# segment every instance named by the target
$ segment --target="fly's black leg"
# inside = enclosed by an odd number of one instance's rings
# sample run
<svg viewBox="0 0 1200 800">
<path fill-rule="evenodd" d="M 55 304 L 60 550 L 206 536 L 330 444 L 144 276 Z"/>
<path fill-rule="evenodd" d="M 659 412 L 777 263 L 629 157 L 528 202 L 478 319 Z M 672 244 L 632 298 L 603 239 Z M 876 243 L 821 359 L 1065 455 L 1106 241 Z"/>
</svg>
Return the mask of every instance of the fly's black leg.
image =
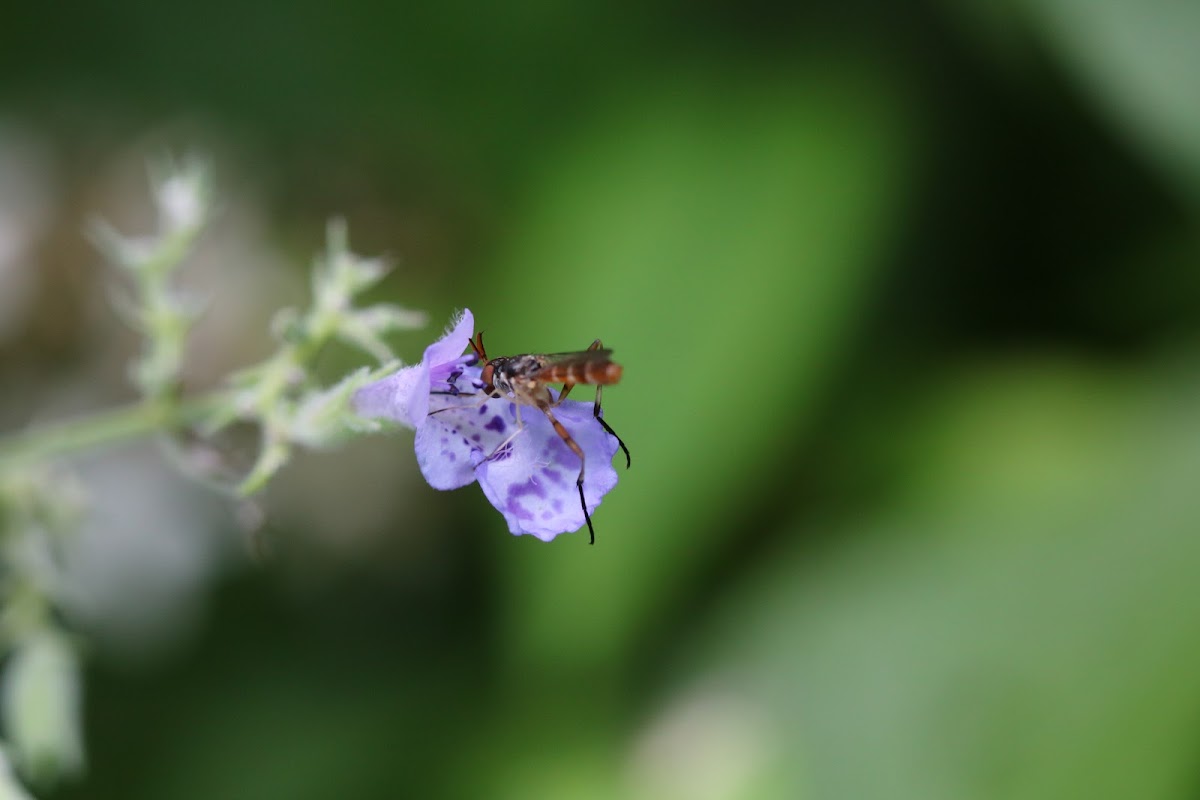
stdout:
<svg viewBox="0 0 1200 800">
<path fill-rule="evenodd" d="M 631 465 L 631 455 L 626 445 L 620 437 L 600 415 L 602 391 L 602 386 L 597 385 L 596 390 L 596 396 L 594 404 L 594 416 L 597 420 L 609 434 L 616 438 L 620 447 L 626 456 L 627 460 L 627 470 Z M 560 404 L 568 395 L 575 384 L 565 384 L 554 404 Z M 602 340 L 597 338 L 586 350 L 593 351 L 602 348 Z"/>
<path fill-rule="evenodd" d="M 557 399 L 554 404 L 556 405 L 565 400 L 573 388 L 575 384 L 569 383 L 564 385 Z M 585 351 L 591 351 L 599 349 L 602 347 L 602 343 L 600 339 L 596 339 Z"/>
<path fill-rule="evenodd" d="M 617 439 L 619 445 L 627 458 L 627 470 L 631 465 L 631 458 L 629 450 L 621 438 L 615 432 L 607 422 L 601 417 L 601 402 L 602 386 L 596 386 L 596 396 L 594 404 L 594 416 L 607 432 Z M 597 346 L 600 340 L 597 340 Z"/>
</svg>

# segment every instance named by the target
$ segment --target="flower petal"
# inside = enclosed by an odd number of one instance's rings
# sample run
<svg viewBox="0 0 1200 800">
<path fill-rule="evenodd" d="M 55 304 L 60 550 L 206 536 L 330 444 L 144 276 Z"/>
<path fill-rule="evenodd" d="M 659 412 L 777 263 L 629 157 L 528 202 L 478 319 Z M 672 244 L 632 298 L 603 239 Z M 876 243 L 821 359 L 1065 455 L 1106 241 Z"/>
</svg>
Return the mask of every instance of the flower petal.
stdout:
<svg viewBox="0 0 1200 800">
<path fill-rule="evenodd" d="M 473 315 L 469 309 L 464 309 L 439 340 L 426 348 L 422 361 L 432 368 L 454 362 L 459 358 L 468 347 L 474 332 L 474 327 Z"/>
<path fill-rule="evenodd" d="M 485 398 L 473 386 L 481 371 L 478 366 L 460 368 L 457 379 L 444 385 L 461 394 L 440 394 L 433 399 L 434 407 L 418 429 L 414 443 L 417 460 L 422 473 L 431 486 L 440 490 L 455 489 L 475 481 L 475 466 L 497 449 L 515 429 L 515 420 L 511 416 L 511 402 Z"/>
<path fill-rule="evenodd" d="M 503 451 L 479 463 L 476 475 L 487 498 L 504 516 L 513 534 L 531 534 L 547 542 L 559 534 L 579 530 L 586 524 L 575 483 L 581 461 L 556 432 L 544 414 L 534 408 L 524 408 L 522 417 L 526 429 L 514 438 Z M 593 513 L 605 494 L 617 485 L 617 474 L 611 463 L 618 446 L 616 438 L 607 433 L 593 415 L 593 403 L 566 401 L 554 409 L 554 414 L 584 451 L 586 463 L 584 495 L 589 513 Z"/>
<path fill-rule="evenodd" d="M 427 347 L 420 364 L 407 367 L 388 377 L 364 387 L 355 393 L 353 402 L 356 412 L 362 417 L 391 419 L 413 428 L 420 428 L 427 416 L 430 400 L 431 383 L 435 371 L 440 382 L 452 373 L 456 364 L 461 362 L 460 356 L 473 335 L 473 316 L 469 310 L 464 310 L 440 340 Z"/>
<path fill-rule="evenodd" d="M 353 396 L 353 407 L 358 415 L 367 418 L 386 418 L 417 429 L 425 417 L 429 402 L 430 369 L 425 363 L 404 368 L 385 378 L 358 389 Z"/>
<path fill-rule="evenodd" d="M 460 488 L 475 481 L 475 464 L 483 458 L 482 452 L 468 440 L 461 430 L 430 420 L 417 431 L 414 444 L 417 461 L 422 474 L 433 489 L 450 490 Z"/>
<path fill-rule="evenodd" d="M 436 416 L 428 417 L 426 423 L 417 430 L 414 445 L 417 461 L 423 476 L 433 488 L 441 490 L 456 489 L 476 481 L 475 466 L 485 456 L 478 442 L 472 442 L 470 438 L 481 436 L 464 423 L 470 418 L 463 415 L 457 414 L 445 419 Z"/>
</svg>

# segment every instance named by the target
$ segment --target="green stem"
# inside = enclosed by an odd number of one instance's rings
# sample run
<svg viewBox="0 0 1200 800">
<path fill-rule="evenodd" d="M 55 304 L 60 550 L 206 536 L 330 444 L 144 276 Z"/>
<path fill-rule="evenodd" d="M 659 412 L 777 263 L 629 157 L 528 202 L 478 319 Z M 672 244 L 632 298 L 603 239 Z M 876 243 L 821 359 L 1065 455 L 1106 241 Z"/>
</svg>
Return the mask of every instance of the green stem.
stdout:
<svg viewBox="0 0 1200 800">
<path fill-rule="evenodd" d="M 199 421 L 209 413 L 218 399 L 218 395 L 202 395 L 173 405 L 141 403 L 98 412 L 75 418 L 31 428 L 0 438 L 0 469 L 10 469 L 52 459 L 60 456 L 79 453 L 110 444 L 141 438 Z"/>
</svg>

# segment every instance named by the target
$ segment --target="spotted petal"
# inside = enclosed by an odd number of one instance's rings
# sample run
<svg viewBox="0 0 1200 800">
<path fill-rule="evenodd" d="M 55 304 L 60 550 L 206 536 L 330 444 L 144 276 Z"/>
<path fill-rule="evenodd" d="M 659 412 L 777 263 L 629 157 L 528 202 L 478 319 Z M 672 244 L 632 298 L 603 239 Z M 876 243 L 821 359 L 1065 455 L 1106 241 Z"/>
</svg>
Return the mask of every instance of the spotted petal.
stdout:
<svg viewBox="0 0 1200 800">
<path fill-rule="evenodd" d="M 501 446 L 516 429 L 511 402 L 482 397 L 475 393 L 472 381 L 478 379 L 479 367 L 467 367 L 453 385 L 461 394 L 435 396 L 433 408 L 415 436 L 416 457 L 423 476 L 435 489 L 448 490 L 464 486 L 476 480 L 475 467 Z"/>
<path fill-rule="evenodd" d="M 389 419 L 416 429 L 419 424 L 416 420 L 424 417 L 428 406 L 430 378 L 428 366 L 423 363 L 402 369 L 392 375 L 363 387 L 354 394 L 353 402 L 356 413 L 362 417 Z"/>
<path fill-rule="evenodd" d="M 502 451 L 481 462 L 476 469 L 476 476 L 488 500 L 503 514 L 513 534 L 531 534 L 547 542 L 559 534 L 579 530 L 586 525 L 576 484 L 581 461 L 556 432 L 545 415 L 535 409 L 525 408 L 522 416 L 525 427 Z M 586 465 L 584 487 L 584 498 L 590 515 L 617 482 L 617 474 L 611 463 L 618 446 L 616 438 L 606 432 L 593 415 L 593 404 L 589 402 L 565 401 L 554 409 L 554 414 L 584 451 Z"/>
</svg>

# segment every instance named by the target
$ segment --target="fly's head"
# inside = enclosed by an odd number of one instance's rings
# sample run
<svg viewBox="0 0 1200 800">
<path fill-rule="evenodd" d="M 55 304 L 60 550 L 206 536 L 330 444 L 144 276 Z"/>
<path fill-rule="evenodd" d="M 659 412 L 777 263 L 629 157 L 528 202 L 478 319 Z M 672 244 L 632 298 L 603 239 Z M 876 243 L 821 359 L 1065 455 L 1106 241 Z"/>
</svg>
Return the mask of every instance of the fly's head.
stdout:
<svg viewBox="0 0 1200 800">
<path fill-rule="evenodd" d="M 482 365 L 480 378 L 483 393 L 493 398 L 510 397 L 519 403 L 536 404 L 539 391 L 545 392 L 537 377 L 537 373 L 546 363 L 545 357 L 537 355 L 522 355 L 489 359 L 483 344 L 482 331 L 469 343 Z"/>
<path fill-rule="evenodd" d="M 486 385 L 485 390 L 490 396 L 497 398 L 514 393 L 513 380 L 515 376 L 512 367 L 512 358 L 500 357 L 489 361 L 485 366 L 482 378 Z"/>
<path fill-rule="evenodd" d="M 496 398 L 501 396 L 495 384 L 496 364 L 506 359 L 488 360 L 483 341 L 483 332 L 479 331 L 474 339 L 469 340 L 469 344 L 479 362 L 483 363 L 479 380 L 483 383 L 482 390 L 486 395 Z"/>
<path fill-rule="evenodd" d="M 499 391 L 495 383 L 495 366 L 493 362 L 489 361 L 485 363 L 481 373 L 480 379 L 483 384 L 482 391 L 489 396 L 494 397 L 500 397 Z"/>
</svg>

